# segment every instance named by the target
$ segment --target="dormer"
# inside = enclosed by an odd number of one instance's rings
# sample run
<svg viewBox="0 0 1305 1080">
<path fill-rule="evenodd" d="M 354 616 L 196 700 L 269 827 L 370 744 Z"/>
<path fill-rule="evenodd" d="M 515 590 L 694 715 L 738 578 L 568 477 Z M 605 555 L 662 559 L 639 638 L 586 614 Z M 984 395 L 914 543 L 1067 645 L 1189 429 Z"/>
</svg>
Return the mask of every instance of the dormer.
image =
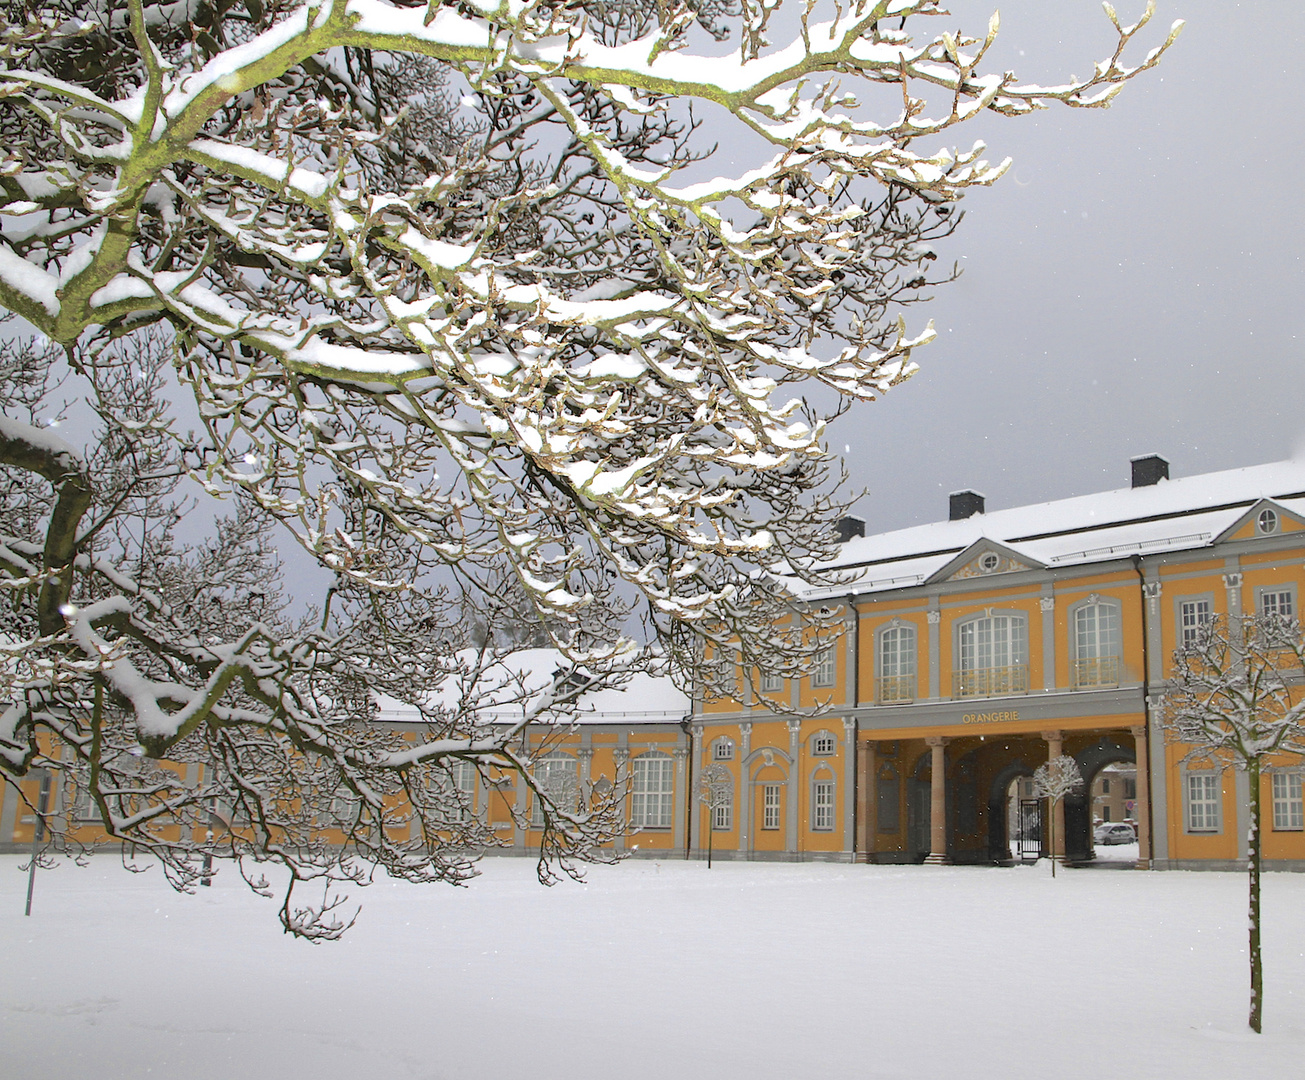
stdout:
<svg viewBox="0 0 1305 1080">
<path fill-rule="evenodd" d="M 1215 542 L 1262 539 L 1305 530 L 1305 519 L 1298 513 L 1270 499 L 1261 499 L 1236 519 L 1233 524 L 1218 535 Z"/>
<path fill-rule="evenodd" d="M 1044 568 L 1045 564 L 996 541 L 986 538 L 980 538 L 955 557 L 929 578 L 930 582 L 968 579 Z"/>
</svg>

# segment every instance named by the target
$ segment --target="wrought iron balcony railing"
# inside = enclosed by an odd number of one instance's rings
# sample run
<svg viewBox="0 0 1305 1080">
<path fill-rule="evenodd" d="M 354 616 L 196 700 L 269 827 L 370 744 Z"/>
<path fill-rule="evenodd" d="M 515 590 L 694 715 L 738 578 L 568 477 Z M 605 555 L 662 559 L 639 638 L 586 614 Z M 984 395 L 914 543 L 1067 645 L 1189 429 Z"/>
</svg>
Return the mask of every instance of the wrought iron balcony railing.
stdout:
<svg viewBox="0 0 1305 1080">
<path fill-rule="evenodd" d="M 953 697 L 988 697 L 1027 693 L 1029 688 L 1028 665 L 1021 665 L 963 670 L 953 673 Z"/>
<path fill-rule="evenodd" d="M 1120 661 L 1118 657 L 1099 657 L 1095 658 L 1076 659 L 1072 663 L 1072 684 L 1075 689 L 1116 687 L 1119 685 Z"/>
<path fill-rule="evenodd" d="M 895 676 L 881 676 L 876 679 L 876 703 L 881 704 L 909 703 L 915 700 L 917 687 L 916 675 L 897 675 Z"/>
</svg>

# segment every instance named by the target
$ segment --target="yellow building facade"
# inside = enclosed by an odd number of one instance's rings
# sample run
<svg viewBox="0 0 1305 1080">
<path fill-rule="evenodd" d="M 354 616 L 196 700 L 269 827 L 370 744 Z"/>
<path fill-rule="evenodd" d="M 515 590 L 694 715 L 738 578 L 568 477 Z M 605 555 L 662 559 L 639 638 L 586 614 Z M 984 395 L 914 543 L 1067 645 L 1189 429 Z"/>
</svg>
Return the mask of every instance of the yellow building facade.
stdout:
<svg viewBox="0 0 1305 1080">
<path fill-rule="evenodd" d="M 1074 756 L 1086 781 L 1082 794 L 1065 798 L 1054 824 L 1056 853 L 1079 863 L 1094 859 L 1092 784 L 1107 766 L 1127 765 L 1136 771 L 1121 816 L 1137 828 L 1139 866 L 1231 868 L 1246 856 L 1246 775 L 1187 760 L 1186 748 L 1168 742 L 1159 718 L 1174 650 L 1209 617 L 1268 611 L 1297 618 L 1305 576 L 1305 462 L 1285 462 L 1170 481 L 1162 458 L 1134 459 L 1131 488 L 988 513 L 974 491 L 951 495 L 948 521 L 867 537 L 854 519 L 845 520 L 839 568 L 847 584 L 802 596 L 841 617 L 844 633 L 802 681 L 757 677 L 768 707 L 688 699 L 664 680 L 640 676 L 637 685 L 599 697 L 570 729 L 529 729 L 524 748 L 541 780 L 566 800 L 624 785 L 628 833 L 614 844 L 625 853 L 663 857 L 849 861 L 999 863 L 1049 852 L 1051 831 L 1027 784 L 1037 766 L 1063 753 Z M 1305 869 L 1305 835 L 1300 760 L 1273 761 L 1263 777 L 1264 855 L 1270 867 Z M 540 837 L 528 787 L 513 774 L 480 776 L 468 767 L 464 782 L 471 812 L 481 816 L 508 852 L 537 850 Z M 0 808 L 0 847 L 19 850 L 31 842 L 33 815 L 7 787 Z M 83 827 L 55 791 L 51 807 L 75 830 Z M 21 781 L 30 805 L 37 802 L 37 781 Z M 397 712 L 381 720 L 402 727 L 406 719 Z"/>
<path fill-rule="evenodd" d="M 1132 462 L 1133 484 L 1128 489 L 987 514 L 978 492 L 954 493 L 948 521 L 866 538 L 851 521 L 837 567 L 852 578 L 846 587 L 805 594 L 806 602 L 843 613 L 846 632 L 809 678 L 796 685 L 763 684 L 767 696 L 790 707 L 761 710 L 726 701 L 699 704 L 693 718 L 693 759 L 699 772 L 713 763 L 733 776 L 735 813 L 695 814 L 690 828 L 695 850 L 722 848 L 746 858 L 829 858 L 883 862 L 1005 862 L 1052 843 L 1038 806 L 1017 807 L 1022 778 L 1061 753 L 1075 757 L 1087 785 L 1057 810 L 1055 847 L 1072 862 L 1094 859 L 1091 788 L 1100 771 L 1119 762 L 1136 766 L 1136 780 L 1126 819 L 1136 824 L 1141 866 L 1230 868 L 1246 857 L 1246 777 L 1201 766 L 1165 738 L 1159 711 L 1175 648 L 1212 616 L 1268 611 L 1297 617 L 1305 565 L 1305 463 L 1294 461 L 1170 481 L 1165 461 L 1152 455 Z M 1270 865 L 1305 870 L 1300 761 L 1276 760 L 1264 778 L 1265 855 Z"/>
</svg>

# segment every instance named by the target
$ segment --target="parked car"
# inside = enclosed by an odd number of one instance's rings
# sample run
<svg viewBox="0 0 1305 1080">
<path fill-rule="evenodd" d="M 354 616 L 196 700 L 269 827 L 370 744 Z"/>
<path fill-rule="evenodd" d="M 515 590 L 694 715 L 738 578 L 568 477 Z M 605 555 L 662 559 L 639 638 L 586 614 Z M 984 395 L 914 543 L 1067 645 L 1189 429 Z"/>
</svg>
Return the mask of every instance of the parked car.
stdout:
<svg viewBox="0 0 1305 1080">
<path fill-rule="evenodd" d="M 1137 842 L 1137 833 L 1131 824 L 1121 822 L 1103 824 L 1097 827 L 1094 832 L 1094 839 L 1097 844 L 1106 845 L 1127 844 Z"/>
</svg>

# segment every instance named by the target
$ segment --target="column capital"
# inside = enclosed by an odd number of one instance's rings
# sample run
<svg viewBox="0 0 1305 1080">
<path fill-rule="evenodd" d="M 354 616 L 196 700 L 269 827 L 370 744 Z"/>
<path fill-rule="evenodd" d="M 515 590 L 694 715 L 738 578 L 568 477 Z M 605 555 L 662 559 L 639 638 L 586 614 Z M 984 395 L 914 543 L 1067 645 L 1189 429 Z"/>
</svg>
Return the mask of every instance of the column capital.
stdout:
<svg viewBox="0 0 1305 1080">
<path fill-rule="evenodd" d="M 582 747 L 576 750 L 577 755 L 581 760 L 588 761 L 592 759 L 594 752 L 593 747 Z"/>
<path fill-rule="evenodd" d="M 1136 740 L 1145 740 L 1147 733 L 1147 729 L 1145 725 L 1139 725 L 1130 727 L 1130 732 Z"/>
<path fill-rule="evenodd" d="M 1158 581 L 1144 583 L 1143 588 L 1144 595 L 1151 600 L 1158 600 L 1162 592 L 1162 583 Z"/>
<path fill-rule="evenodd" d="M 797 719 L 789 719 L 786 724 L 791 740 L 796 740 L 800 735 L 802 722 Z"/>
<path fill-rule="evenodd" d="M 676 746 L 672 751 L 673 757 L 678 760 L 682 761 L 687 758 L 690 752 L 688 748 Z"/>
<path fill-rule="evenodd" d="M 1040 610 L 1043 612 L 1052 612 L 1055 608 L 1055 596 L 1042 596 L 1039 600 Z"/>
<path fill-rule="evenodd" d="M 740 733 L 743 738 L 749 738 L 752 730 L 752 722 L 744 721 L 739 724 Z"/>
<path fill-rule="evenodd" d="M 1243 580 L 1243 574 L 1239 572 L 1223 573 L 1223 581 L 1226 589 L 1236 589 L 1241 587 Z"/>
<path fill-rule="evenodd" d="M 699 740 L 703 737 L 704 731 L 704 725 L 700 723 L 695 723 L 691 725 L 690 729 L 692 737 Z"/>
<path fill-rule="evenodd" d="M 1041 737 L 1048 742 L 1063 742 L 1064 738 L 1064 731 L 1055 730 L 1051 731 L 1044 731 L 1040 733 Z"/>
<path fill-rule="evenodd" d="M 926 615 L 928 624 L 938 624 L 941 620 L 941 612 L 938 610 L 929 610 Z"/>
<path fill-rule="evenodd" d="M 951 741 L 948 737 L 938 736 L 928 736 L 924 740 L 929 747 L 945 747 Z"/>
<path fill-rule="evenodd" d="M 629 759 L 630 753 L 628 749 L 624 748 L 618 748 L 613 751 L 614 761 L 619 765 L 623 764 Z"/>
<path fill-rule="evenodd" d="M 849 737 L 856 731 L 857 725 L 857 720 L 853 717 L 844 717 L 842 722 L 846 733 Z"/>
</svg>

